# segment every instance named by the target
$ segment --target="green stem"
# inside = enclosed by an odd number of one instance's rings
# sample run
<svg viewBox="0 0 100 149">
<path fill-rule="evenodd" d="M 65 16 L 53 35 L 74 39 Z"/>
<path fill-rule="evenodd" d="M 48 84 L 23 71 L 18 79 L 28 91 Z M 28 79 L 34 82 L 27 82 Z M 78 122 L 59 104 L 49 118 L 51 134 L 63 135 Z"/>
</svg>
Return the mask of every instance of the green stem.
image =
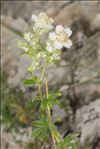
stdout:
<svg viewBox="0 0 100 149">
<path fill-rule="evenodd" d="M 45 63 L 41 76 L 41 81 L 43 81 L 44 76 L 46 76 L 45 82 L 46 94 L 47 99 L 48 97 L 48 85 L 47 76 L 45 74 L 47 65 L 47 63 Z M 49 106 L 48 105 L 46 109 L 47 115 L 47 117 L 50 124 L 51 122 L 51 114 Z M 41 90 L 41 86 L 39 83 L 38 88 L 38 89 L 41 100 L 43 100 L 42 91 Z M 51 135 L 53 143 L 54 149 L 56 148 L 56 144 L 54 136 L 51 130 Z"/>
<path fill-rule="evenodd" d="M 38 84 L 38 90 L 41 101 L 42 99 L 42 97 L 41 86 L 42 85 Z"/>
<path fill-rule="evenodd" d="M 47 106 L 47 117 L 48 117 L 48 120 L 51 123 L 51 112 L 50 112 L 50 109 L 49 106 Z M 48 98 L 48 82 L 46 77 L 46 80 L 45 80 L 45 86 L 46 86 L 46 96 Z M 53 146 L 54 146 L 54 149 L 56 148 L 56 142 L 55 142 L 55 139 L 53 134 L 51 130 L 52 141 L 53 140 Z M 46 76 L 47 77 L 47 76 Z"/>
<path fill-rule="evenodd" d="M 41 77 L 41 81 L 42 81 L 46 70 L 47 64 L 46 62 L 44 65 L 44 66 Z"/>
<path fill-rule="evenodd" d="M 47 64 L 48 63 L 45 63 L 41 76 L 41 81 L 43 81 L 43 79 L 45 72 Z M 42 85 L 38 84 L 38 91 L 41 99 L 42 101 L 42 95 L 41 86 Z"/>
</svg>

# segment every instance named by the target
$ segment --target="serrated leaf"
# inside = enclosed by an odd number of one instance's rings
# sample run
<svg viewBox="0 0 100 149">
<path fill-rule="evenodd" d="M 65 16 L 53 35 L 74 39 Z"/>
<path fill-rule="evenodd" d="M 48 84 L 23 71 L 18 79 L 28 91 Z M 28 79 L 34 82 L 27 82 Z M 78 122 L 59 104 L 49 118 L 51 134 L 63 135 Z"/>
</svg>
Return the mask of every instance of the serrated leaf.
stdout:
<svg viewBox="0 0 100 149">
<path fill-rule="evenodd" d="M 58 149 L 66 149 L 70 147 L 72 149 L 77 149 L 77 144 L 75 140 L 75 136 L 71 135 L 69 135 L 65 138 L 64 139 L 62 142 L 58 143 L 57 147 L 55 148 Z"/>
<path fill-rule="evenodd" d="M 47 121 L 37 120 L 39 121 L 32 122 L 32 126 L 41 128 L 46 127 L 48 127 L 48 122 Z"/>
<path fill-rule="evenodd" d="M 57 143 L 58 142 L 59 144 L 61 137 L 60 139 L 60 135 L 55 126 L 51 124 L 50 127 L 50 131 L 53 135 Z"/>
<path fill-rule="evenodd" d="M 52 93 L 47 96 L 49 97 L 44 97 L 44 98 L 41 103 L 41 109 L 43 110 L 47 108 L 48 106 L 51 110 L 55 104 L 58 104 L 58 99 L 56 99 L 58 96 L 58 94 L 57 94 Z"/>
<path fill-rule="evenodd" d="M 45 98 L 41 103 L 41 109 L 43 109 L 43 110 L 47 108 L 48 106 L 51 110 L 52 109 L 54 105 L 58 103 L 58 100 L 57 99 L 49 98 Z"/>
<path fill-rule="evenodd" d="M 39 100 L 35 100 L 32 102 L 34 106 L 39 106 L 41 104 L 41 100 L 37 99 Z"/>
<path fill-rule="evenodd" d="M 24 80 L 23 83 L 25 85 L 29 85 L 40 84 L 40 82 L 39 78 L 35 76 L 36 77 L 34 77 L 30 79 Z"/>
<path fill-rule="evenodd" d="M 37 128 L 32 131 L 32 135 L 33 137 L 37 137 L 41 140 L 42 140 L 46 137 L 47 133 L 47 129 L 45 128 Z"/>
<path fill-rule="evenodd" d="M 41 128 L 36 128 L 38 129 L 34 129 L 32 132 L 32 136 L 35 137 L 39 136 L 41 132 Z"/>
<path fill-rule="evenodd" d="M 32 123 L 33 128 L 32 135 L 34 137 L 38 137 L 40 140 L 46 137 L 47 133 L 48 129 L 49 131 L 49 126 L 47 121 L 41 121 L 43 120 L 39 121 L 36 121 Z"/>
</svg>

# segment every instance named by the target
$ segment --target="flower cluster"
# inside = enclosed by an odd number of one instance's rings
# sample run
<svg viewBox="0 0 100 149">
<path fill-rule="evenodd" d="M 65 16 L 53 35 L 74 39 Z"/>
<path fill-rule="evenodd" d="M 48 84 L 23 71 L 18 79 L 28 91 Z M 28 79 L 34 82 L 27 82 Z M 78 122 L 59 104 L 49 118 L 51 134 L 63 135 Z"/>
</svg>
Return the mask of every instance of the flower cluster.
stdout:
<svg viewBox="0 0 100 149">
<path fill-rule="evenodd" d="M 45 61 L 49 62 L 47 63 L 52 63 L 59 62 L 60 58 L 61 49 L 64 47 L 69 48 L 72 46 L 72 43 L 70 39 L 68 38 L 71 36 L 72 32 L 69 28 L 65 28 L 61 25 L 57 25 L 54 32 L 50 30 L 54 30 L 53 28 L 53 24 L 54 20 L 46 15 L 46 14 L 42 12 L 38 15 L 40 16 L 32 15 L 32 21 L 34 22 L 31 30 L 28 32 L 24 34 L 24 40 L 20 45 L 20 46 L 28 56 L 30 56 L 32 60 L 32 63 L 29 69 L 30 70 L 32 71 L 38 68 L 42 65 L 44 65 Z M 43 38 L 45 34 L 46 36 L 48 32 L 48 36 L 46 41 L 45 42 L 45 43 L 42 42 L 42 38 Z"/>
<path fill-rule="evenodd" d="M 34 23 L 34 28 L 32 29 L 39 31 L 40 33 L 41 34 L 45 32 L 47 32 L 53 28 L 52 22 L 53 24 L 54 20 L 53 19 L 48 17 L 45 13 L 42 12 L 38 15 L 40 16 L 32 15 L 32 20 Z"/>
</svg>

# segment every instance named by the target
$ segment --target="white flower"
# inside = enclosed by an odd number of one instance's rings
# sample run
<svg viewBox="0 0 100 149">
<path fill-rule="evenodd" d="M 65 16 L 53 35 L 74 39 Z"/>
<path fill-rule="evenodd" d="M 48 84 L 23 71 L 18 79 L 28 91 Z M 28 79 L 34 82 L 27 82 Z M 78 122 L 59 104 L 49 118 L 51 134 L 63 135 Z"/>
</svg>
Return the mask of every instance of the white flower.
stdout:
<svg viewBox="0 0 100 149">
<path fill-rule="evenodd" d="M 60 42 L 56 41 L 54 44 L 56 45 L 54 45 L 56 49 L 61 49 L 63 46 L 64 45 Z"/>
<path fill-rule="evenodd" d="M 72 34 L 72 30 L 69 28 L 65 28 L 65 31 L 69 38 Z"/>
<path fill-rule="evenodd" d="M 38 17 L 36 15 L 32 15 L 32 19 L 35 23 L 36 22 L 38 21 Z"/>
<path fill-rule="evenodd" d="M 30 44 L 33 46 L 35 46 L 36 42 L 35 44 L 35 41 L 31 41 Z"/>
<path fill-rule="evenodd" d="M 71 36 L 72 32 L 69 28 L 68 28 L 63 29 L 65 28 L 61 25 L 57 25 L 55 31 L 56 32 L 53 32 L 49 33 L 49 41 L 52 41 L 52 46 L 56 49 L 61 49 L 63 46 L 69 48 L 72 46 L 72 41 L 68 38 Z"/>
<path fill-rule="evenodd" d="M 71 32 L 70 28 L 67 28 L 63 29 L 65 28 L 61 25 L 57 25 L 56 28 L 56 34 L 58 42 L 60 45 L 59 47 L 61 47 L 62 44 L 62 48 L 64 46 L 68 48 L 70 48 L 72 46 L 72 42 L 69 38 L 72 34 L 72 30 Z"/>
<path fill-rule="evenodd" d="M 32 35 L 30 32 L 24 34 L 24 39 L 29 42 L 31 41 Z"/>
<path fill-rule="evenodd" d="M 65 28 L 61 25 L 57 25 L 56 28 L 56 33 L 59 34 L 59 32 L 65 32 L 69 38 L 72 34 L 72 32 L 70 28 L 67 28 L 63 29 Z"/>
<path fill-rule="evenodd" d="M 55 30 L 56 32 L 57 33 L 58 33 L 64 30 L 63 26 L 61 25 L 57 25 Z"/>
<path fill-rule="evenodd" d="M 23 47 L 24 51 L 27 52 L 28 52 L 28 48 L 27 47 Z"/>
<path fill-rule="evenodd" d="M 51 52 L 51 51 L 55 50 L 54 49 L 50 42 L 47 42 L 47 46 L 46 47 L 47 51 Z"/>
<path fill-rule="evenodd" d="M 39 16 L 32 15 L 32 19 L 35 23 L 35 26 L 39 28 L 51 30 L 53 28 L 52 23 L 53 23 L 53 19 L 48 17 L 46 14 L 46 13 L 41 12 L 39 15 Z"/>
<path fill-rule="evenodd" d="M 56 38 L 56 33 L 54 32 L 50 32 L 49 35 L 49 39 L 51 40 L 55 40 Z"/>
<path fill-rule="evenodd" d="M 35 46 L 35 41 L 31 38 L 33 38 L 33 34 L 29 32 L 28 32 L 24 34 L 24 39 L 28 42 L 33 46 Z"/>
<path fill-rule="evenodd" d="M 68 39 L 66 43 L 64 43 L 64 47 L 70 48 L 72 46 L 72 42 L 69 38 L 69 41 Z"/>
</svg>

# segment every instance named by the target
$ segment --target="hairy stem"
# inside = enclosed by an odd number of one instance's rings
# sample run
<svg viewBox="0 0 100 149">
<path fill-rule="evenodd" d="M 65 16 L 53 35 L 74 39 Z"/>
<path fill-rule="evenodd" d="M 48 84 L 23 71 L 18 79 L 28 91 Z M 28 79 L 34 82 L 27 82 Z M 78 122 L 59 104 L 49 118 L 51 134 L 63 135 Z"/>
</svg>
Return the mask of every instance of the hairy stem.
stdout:
<svg viewBox="0 0 100 149">
<path fill-rule="evenodd" d="M 42 81 L 45 74 L 46 69 L 47 65 L 47 63 L 45 63 L 44 66 L 41 77 L 41 81 Z"/>
<path fill-rule="evenodd" d="M 41 86 L 42 85 L 38 84 L 38 90 L 41 101 L 42 99 L 42 97 Z"/>
<path fill-rule="evenodd" d="M 48 63 L 45 63 L 41 76 L 41 81 L 43 81 L 43 79 L 45 72 L 47 64 Z M 38 84 L 38 91 L 41 99 L 42 101 L 42 93 L 41 88 L 41 84 Z"/>
<path fill-rule="evenodd" d="M 51 124 L 51 114 L 49 106 L 47 106 L 47 114 L 48 120 Z M 46 96 L 48 99 L 48 86 L 47 75 L 46 78 L 45 82 L 46 92 Z M 54 148 L 55 149 L 56 147 L 55 139 L 53 134 L 51 130 L 51 134 Z"/>
<path fill-rule="evenodd" d="M 47 99 L 48 97 L 48 86 L 47 75 L 44 73 L 46 73 L 47 63 L 45 63 L 41 76 L 41 80 L 43 83 L 43 79 L 45 75 L 45 84 L 46 94 Z M 46 111 L 48 120 L 51 124 L 51 112 L 49 106 L 47 106 Z M 43 98 L 41 88 L 41 84 L 39 84 L 38 87 L 38 89 L 41 100 L 43 100 Z M 54 136 L 51 130 L 51 135 L 53 143 L 54 149 L 56 148 L 56 144 Z"/>
</svg>

